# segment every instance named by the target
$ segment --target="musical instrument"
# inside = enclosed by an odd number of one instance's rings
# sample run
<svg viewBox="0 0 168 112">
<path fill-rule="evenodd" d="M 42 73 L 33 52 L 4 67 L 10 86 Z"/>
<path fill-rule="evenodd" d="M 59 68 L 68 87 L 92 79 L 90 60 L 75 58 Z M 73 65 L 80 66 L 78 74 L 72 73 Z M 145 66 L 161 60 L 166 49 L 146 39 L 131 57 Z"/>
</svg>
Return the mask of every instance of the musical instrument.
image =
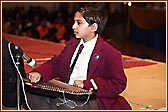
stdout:
<svg viewBox="0 0 168 112">
<path fill-rule="evenodd" d="M 83 88 L 76 87 L 72 85 L 67 84 L 63 82 L 53 79 L 46 82 L 40 83 L 25 83 L 25 90 L 28 92 L 35 94 L 51 97 L 58 97 L 62 98 L 65 97 L 72 100 L 76 100 L 80 101 L 85 100 L 89 97 L 91 98 L 89 99 L 95 99 L 95 95 L 89 90 L 81 89 Z"/>
</svg>

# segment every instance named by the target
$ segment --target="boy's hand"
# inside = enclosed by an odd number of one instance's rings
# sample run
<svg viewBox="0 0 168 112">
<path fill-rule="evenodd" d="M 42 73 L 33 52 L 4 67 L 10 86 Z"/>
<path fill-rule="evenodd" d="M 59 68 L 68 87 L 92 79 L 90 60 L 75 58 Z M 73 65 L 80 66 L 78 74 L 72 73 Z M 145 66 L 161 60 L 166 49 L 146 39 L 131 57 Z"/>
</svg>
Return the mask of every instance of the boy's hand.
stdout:
<svg viewBox="0 0 168 112">
<path fill-rule="evenodd" d="M 84 87 L 83 80 L 75 80 L 73 85 L 77 87 L 83 88 Z"/>
<path fill-rule="evenodd" d="M 30 73 L 29 74 L 29 78 L 32 83 L 36 83 L 40 81 L 41 77 L 41 74 L 37 72 L 32 72 Z"/>
</svg>

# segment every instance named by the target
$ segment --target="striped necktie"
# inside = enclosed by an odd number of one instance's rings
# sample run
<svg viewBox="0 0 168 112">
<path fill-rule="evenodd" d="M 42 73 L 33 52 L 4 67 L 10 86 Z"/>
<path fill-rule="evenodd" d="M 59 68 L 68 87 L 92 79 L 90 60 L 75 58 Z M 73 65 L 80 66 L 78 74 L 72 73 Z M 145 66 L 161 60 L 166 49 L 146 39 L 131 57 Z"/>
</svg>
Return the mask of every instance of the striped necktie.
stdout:
<svg viewBox="0 0 168 112">
<path fill-rule="evenodd" d="M 68 71 L 66 83 L 68 83 L 70 79 L 70 75 L 72 74 L 73 70 L 78 58 L 84 47 L 84 45 L 82 43 L 79 48 L 75 58 L 71 66 Z"/>
</svg>

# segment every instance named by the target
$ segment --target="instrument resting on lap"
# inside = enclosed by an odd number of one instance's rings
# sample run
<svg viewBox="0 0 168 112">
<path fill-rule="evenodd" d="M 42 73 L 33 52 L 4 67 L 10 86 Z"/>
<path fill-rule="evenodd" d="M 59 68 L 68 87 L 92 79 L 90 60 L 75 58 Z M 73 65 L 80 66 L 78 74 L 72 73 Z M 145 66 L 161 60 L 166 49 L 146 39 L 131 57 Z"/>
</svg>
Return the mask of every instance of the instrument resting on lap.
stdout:
<svg viewBox="0 0 168 112">
<path fill-rule="evenodd" d="M 58 98 L 58 97 L 62 98 L 65 97 L 72 100 L 82 101 L 87 99 L 89 95 L 90 99 L 95 99 L 95 95 L 89 90 L 87 90 L 77 87 L 68 84 L 54 79 L 51 80 L 50 80 L 46 82 L 40 83 L 41 82 L 37 83 L 25 83 L 25 88 L 27 92 L 40 95 L 45 96 Z"/>
</svg>

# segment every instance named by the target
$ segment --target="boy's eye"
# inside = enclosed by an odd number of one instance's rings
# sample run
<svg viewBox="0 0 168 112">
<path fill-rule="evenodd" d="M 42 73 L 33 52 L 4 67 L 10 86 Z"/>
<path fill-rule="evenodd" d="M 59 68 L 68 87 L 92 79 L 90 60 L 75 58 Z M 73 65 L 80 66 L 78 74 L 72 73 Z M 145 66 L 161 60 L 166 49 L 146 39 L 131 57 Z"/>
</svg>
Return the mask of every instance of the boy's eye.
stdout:
<svg viewBox="0 0 168 112">
<path fill-rule="evenodd" d="M 78 25 L 82 23 L 78 22 L 77 22 Z"/>
</svg>

